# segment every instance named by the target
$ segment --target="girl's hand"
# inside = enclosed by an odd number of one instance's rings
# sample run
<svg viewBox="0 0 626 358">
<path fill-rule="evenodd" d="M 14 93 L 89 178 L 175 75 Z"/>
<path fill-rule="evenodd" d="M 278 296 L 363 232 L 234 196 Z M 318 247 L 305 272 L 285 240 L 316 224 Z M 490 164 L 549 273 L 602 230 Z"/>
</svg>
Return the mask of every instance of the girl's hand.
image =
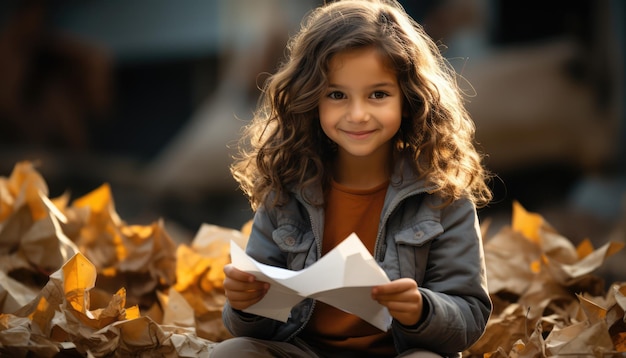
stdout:
<svg viewBox="0 0 626 358">
<path fill-rule="evenodd" d="M 402 324 L 406 326 L 412 326 L 418 323 L 422 314 L 423 306 L 422 296 L 414 279 L 407 278 L 402 278 L 383 285 L 377 286 L 372 289 L 372 298 L 377 301 L 382 305 L 388 308 L 390 315 Z"/>
<path fill-rule="evenodd" d="M 224 284 L 225 295 L 229 302 L 232 308 L 239 310 L 243 310 L 256 303 L 262 299 L 269 289 L 270 284 L 261 281 L 257 281 L 253 275 L 236 269 L 232 264 L 227 264 L 224 268 L 225 277 Z"/>
</svg>

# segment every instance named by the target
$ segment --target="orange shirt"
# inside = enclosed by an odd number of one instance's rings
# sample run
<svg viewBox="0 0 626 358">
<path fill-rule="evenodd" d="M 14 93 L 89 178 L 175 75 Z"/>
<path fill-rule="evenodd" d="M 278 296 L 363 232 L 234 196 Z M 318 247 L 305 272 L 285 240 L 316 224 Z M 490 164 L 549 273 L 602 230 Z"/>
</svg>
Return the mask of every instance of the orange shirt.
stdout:
<svg viewBox="0 0 626 358">
<path fill-rule="evenodd" d="M 345 187 L 333 181 L 326 199 L 324 233 L 322 244 L 322 255 L 326 254 L 354 231 L 372 254 L 378 231 L 381 213 L 387 189 L 388 181 L 374 188 L 365 190 L 356 190 Z M 325 350 L 331 350 L 335 352 L 342 349 L 353 351 L 361 351 L 369 357 L 380 356 L 396 356 L 395 350 L 390 332 L 383 332 L 358 317 L 318 301 L 311 319 L 305 328 L 302 336 L 313 346 Z"/>
</svg>

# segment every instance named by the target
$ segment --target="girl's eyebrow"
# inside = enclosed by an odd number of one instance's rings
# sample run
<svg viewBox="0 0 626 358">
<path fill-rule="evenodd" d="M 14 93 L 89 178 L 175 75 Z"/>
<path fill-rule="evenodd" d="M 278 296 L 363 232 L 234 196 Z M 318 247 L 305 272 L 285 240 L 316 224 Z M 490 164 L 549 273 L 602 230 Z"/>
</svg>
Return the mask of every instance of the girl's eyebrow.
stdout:
<svg viewBox="0 0 626 358">
<path fill-rule="evenodd" d="M 395 83 L 391 82 L 380 82 L 382 83 L 377 83 L 367 86 L 367 88 L 372 88 L 391 87 L 395 87 L 396 85 Z M 329 83 L 328 87 L 336 88 L 337 89 L 341 89 L 349 87 L 350 86 L 345 86 L 338 84 L 333 83 Z"/>
</svg>

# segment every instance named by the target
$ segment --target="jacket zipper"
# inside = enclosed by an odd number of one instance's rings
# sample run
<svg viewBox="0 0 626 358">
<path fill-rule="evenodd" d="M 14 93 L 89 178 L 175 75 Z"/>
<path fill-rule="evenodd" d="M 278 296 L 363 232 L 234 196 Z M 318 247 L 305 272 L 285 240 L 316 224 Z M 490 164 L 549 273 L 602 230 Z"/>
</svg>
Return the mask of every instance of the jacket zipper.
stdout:
<svg viewBox="0 0 626 358">
<path fill-rule="evenodd" d="M 314 227 L 313 215 L 311 214 L 311 210 L 310 206 L 302 201 L 300 201 L 305 207 L 309 216 L 310 224 L 311 222 L 311 227 L 314 237 L 317 249 L 318 261 L 321 256 L 321 239 L 318 234 Z M 310 320 L 314 311 L 316 303 L 315 299 L 304 298 L 311 301 L 311 307 L 306 318 L 299 327 L 292 335 L 287 338 L 287 341 L 291 340 L 297 336 L 306 326 Z"/>
<path fill-rule="evenodd" d="M 384 259 L 384 255 L 386 250 L 385 245 L 387 243 L 380 239 L 386 235 L 386 224 L 389 219 L 391 215 L 402 202 L 406 199 L 412 196 L 421 194 L 427 191 L 424 189 L 419 189 L 417 190 L 411 190 L 404 194 L 400 194 L 401 196 L 394 197 L 390 205 L 388 210 L 384 214 L 383 219 L 380 223 L 374 249 L 374 257 L 377 262 L 382 262 Z"/>
</svg>

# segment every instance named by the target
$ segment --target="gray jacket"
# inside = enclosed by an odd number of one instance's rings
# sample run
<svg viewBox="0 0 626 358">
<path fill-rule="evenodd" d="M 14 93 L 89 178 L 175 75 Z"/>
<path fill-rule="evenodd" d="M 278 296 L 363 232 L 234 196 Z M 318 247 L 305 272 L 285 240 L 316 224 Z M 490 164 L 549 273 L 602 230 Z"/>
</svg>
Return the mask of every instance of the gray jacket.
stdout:
<svg viewBox="0 0 626 358">
<path fill-rule="evenodd" d="M 391 328 L 398 354 L 414 348 L 426 349 L 446 356 L 461 356 L 461 352 L 477 341 L 484 331 L 492 307 L 487 288 L 481 233 L 475 207 L 469 200 L 460 200 L 442 208 L 440 197 L 427 193 L 428 188 L 405 166 L 403 175 L 394 174 L 388 189 L 380 220 L 378 235 L 373 256 L 392 281 L 404 277 L 415 278 L 428 310 L 427 314 L 416 327 L 407 327 L 394 320 Z M 292 270 L 300 270 L 311 265 L 320 258 L 324 218 L 322 206 L 307 203 L 301 193 L 295 193 L 285 205 L 269 209 L 261 206 L 256 213 L 246 252 L 259 262 Z M 233 335 L 287 341 L 297 336 L 311 317 L 315 303 L 313 299 L 305 299 L 292 309 L 290 317 L 286 323 L 233 310 L 226 302 L 223 312 L 223 322 Z M 307 198 L 322 201 L 321 188 L 308 193 Z"/>
</svg>

